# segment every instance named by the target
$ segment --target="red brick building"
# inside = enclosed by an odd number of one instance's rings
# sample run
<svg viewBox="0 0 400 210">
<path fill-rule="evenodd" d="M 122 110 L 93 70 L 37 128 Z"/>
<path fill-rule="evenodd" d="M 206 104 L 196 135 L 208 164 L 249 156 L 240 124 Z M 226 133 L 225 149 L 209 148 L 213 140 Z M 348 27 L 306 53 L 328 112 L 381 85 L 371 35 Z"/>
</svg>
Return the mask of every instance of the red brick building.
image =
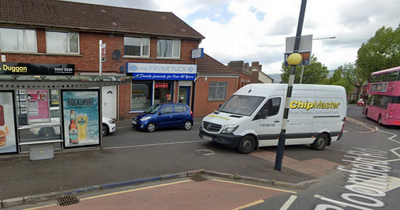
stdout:
<svg viewBox="0 0 400 210">
<path fill-rule="evenodd" d="M 240 75 L 230 68 L 224 65 L 218 61 L 206 54 L 204 54 L 204 57 L 199 59 L 197 64 L 198 68 L 198 74 L 195 85 L 196 85 L 195 90 L 194 117 L 202 117 L 207 115 L 218 109 L 220 105 L 224 103 L 239 87 L 239 80 Z"/>
<path fill-rule="evenodd" d="M 85 75 L 99 75 L 99 56 L 100 52 L 99 41 L 106 44 L 105 62 L 102 63 L 102 76 L 123 75 L 133 76 L 132 84 L 105 87 L 102 94 L 104 99 L 103 108 L 103 115 L 116 119 L 129 119 L 135 114 L 155 103 L 162 102 L 182 102 L 193 106 L 194 82 L 197 71 L 196 60 L 191 58 L 191 51 L 197 48 L 204 37 L 171 12 L 160 12 L 87 4 L 50 0 L 0 0 L 0 47 L 1 63 L 7 65 L 27 64 L 42 65 L 54 64 L 58 65 L 65 64 L 73 66 L 74 76 Z M 0 70 L 0 77 L 4 74 Z"/>
</svg>

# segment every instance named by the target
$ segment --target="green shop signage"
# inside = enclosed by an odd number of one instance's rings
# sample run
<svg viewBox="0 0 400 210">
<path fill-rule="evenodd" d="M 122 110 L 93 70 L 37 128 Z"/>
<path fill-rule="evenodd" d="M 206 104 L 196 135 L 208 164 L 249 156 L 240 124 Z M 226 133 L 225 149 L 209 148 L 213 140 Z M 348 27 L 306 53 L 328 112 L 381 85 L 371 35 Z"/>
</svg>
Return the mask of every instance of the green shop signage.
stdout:
<svg viewBox="0 0 400 210">
<path fill-rule="evenodd" d="M 26 63 L 0 63 L 0 75 L 74 75 L 75 70 L 74 69 L 74 65 L 72 64 L 46 64 Z"/>
</svg>

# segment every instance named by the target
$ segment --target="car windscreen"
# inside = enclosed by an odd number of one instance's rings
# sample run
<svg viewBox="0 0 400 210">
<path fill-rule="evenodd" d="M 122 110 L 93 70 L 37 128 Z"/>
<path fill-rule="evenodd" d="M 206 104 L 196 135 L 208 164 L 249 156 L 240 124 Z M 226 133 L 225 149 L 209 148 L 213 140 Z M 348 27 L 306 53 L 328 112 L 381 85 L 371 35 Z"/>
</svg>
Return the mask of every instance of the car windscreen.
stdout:
<svg viewBox="0 0 400 210">
<path fill-rule="evenodd" d="M 218 110 L 218 111 L 223 112 L 234 114 L 249 116 L 253 115 L 252 114 L 257 108 L 265 98 L 266 97 L 250 96 L 234 95 L 223 104 Z"/>
<path fill-rule="evenodd" d="M 144 113 L 153 114 L 155 113 L 163 107 L 163 105 L 159 104 L 155 104 L 157 105 L 154 105 L 148 108 L 144 111 Z"/>
</svg>

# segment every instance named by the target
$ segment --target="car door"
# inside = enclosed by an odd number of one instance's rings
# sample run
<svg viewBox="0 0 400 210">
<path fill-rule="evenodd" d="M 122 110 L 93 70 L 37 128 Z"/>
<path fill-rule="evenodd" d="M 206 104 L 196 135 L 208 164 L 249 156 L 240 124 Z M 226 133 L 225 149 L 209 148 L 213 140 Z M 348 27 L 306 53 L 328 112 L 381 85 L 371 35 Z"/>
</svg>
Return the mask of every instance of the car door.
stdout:
<svg viewBox="0 0 400 210">
<path fill-rule="evenodd" d="M 177 127 L 183 126 L 186 121 L 188 117 L 187 114 L 187 110 L 186 106 L 178 104 L 175 104 L 174 107 L 174 126 Z"/>
<path fill-rule="evenodd" d="M 159 128 L 173 127 L 174 121 L 173 123 L 174 118 L 173 113 L 173 105 L 171 104 L 167 104 L 169 105 L 165 105 L 161 110 L 159 110 L 158 114 L 159 116 L 157 118 L 156 123 Z"/>
</svg>

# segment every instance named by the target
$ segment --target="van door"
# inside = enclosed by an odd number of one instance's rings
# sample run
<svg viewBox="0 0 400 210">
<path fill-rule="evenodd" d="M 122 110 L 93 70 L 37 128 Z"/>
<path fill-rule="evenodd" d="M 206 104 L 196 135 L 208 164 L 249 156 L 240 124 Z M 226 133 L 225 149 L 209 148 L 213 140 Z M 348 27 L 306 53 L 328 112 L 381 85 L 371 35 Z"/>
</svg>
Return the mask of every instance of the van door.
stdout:
<svg viewBox="0 0 400 210">
<path fill-rule="evenodd" d="M 272 97 L 274 98 L 269 98 L 257 114 L 254 119 L 256 123 L 256 131 L 259 136 L 259 146 L 268 146 L 277 145 L 279 134 L 281 129 L 283 112 L 282 97 Z"/>
</svg>

